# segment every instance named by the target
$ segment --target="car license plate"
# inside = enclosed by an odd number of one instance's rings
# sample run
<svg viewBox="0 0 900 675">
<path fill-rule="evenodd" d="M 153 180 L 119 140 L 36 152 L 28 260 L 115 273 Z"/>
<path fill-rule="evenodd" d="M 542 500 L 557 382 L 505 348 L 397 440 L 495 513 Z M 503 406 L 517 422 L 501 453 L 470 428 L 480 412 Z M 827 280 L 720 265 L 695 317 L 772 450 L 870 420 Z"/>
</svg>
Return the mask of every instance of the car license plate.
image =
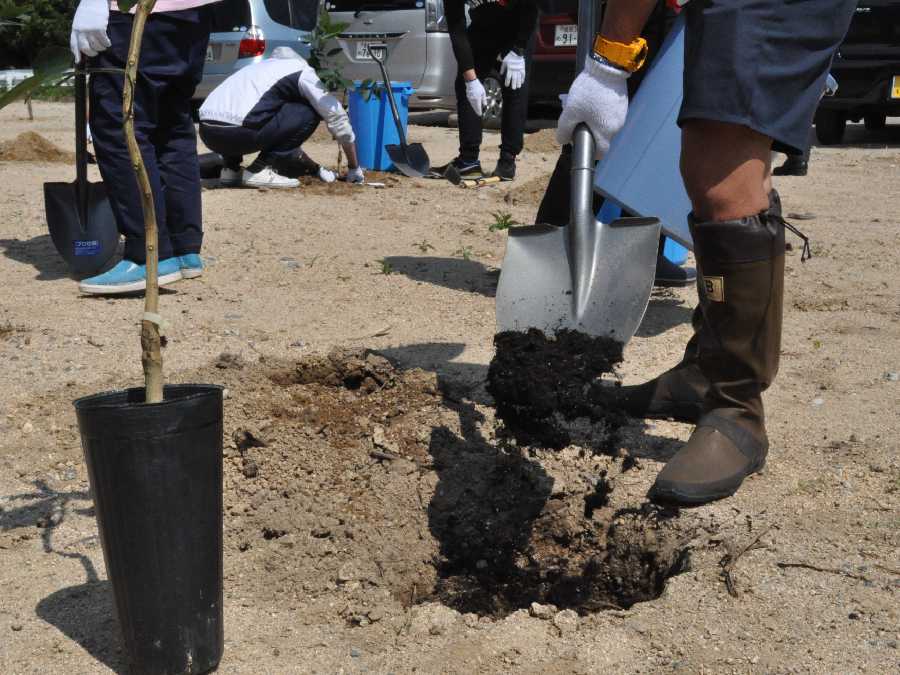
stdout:
<svg viewBox="0 0 900 675">
<path fill-rule="evenodd" d="M 891 97 L 893 99 L 900 99 L 900 75 L 895 75 L 892 80 Z"/>
<path fill-rule="evenodd" d="M 212 45 L 208 45 L 207 47 L 205 60 L 206 62 L 210 62 L 214 61 L 214 53 Z"/>
<path fill-rule="evenodd" d="M 356 60 L 364 60 L 371 61 L 372 59 L 369 49 L 372 46 L 380 45 L 380 43 L 361 41 L 356 43 Z"/>
<path fill-rule="evenodd" d="M 211 44 L 207 46 L 205 61 L 209 63 L 212 62 L 218 62 L 221 58 L 222 48 L 221 44 Z"/>
<path fill-rule="evenodd" d="M 577 25 L 571 24 L 567 24 L 565 25 L 559 25 L 555 26 L 554 46 L 559 47 L 568 47 L 577 46 Z"/>
</svg>

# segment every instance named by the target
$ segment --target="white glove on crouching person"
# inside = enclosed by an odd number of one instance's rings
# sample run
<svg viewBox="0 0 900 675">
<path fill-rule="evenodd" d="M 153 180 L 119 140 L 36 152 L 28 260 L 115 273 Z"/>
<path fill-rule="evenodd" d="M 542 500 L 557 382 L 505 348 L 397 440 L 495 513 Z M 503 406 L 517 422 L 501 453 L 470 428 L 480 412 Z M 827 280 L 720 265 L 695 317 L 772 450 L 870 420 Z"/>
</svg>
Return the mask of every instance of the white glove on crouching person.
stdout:
<svg viewBox="0 0 900 675">
<path fill-rule="evenodd" d="M 474 111 L 479 117 L 483 116 L 483 111 L 486 104 L 486 92 L 480 80 L 476 78 L 465 82 L 466 90 L 466 96 L 469 103 Z"/>
<path fill-rule="evenodd" d="M 525 78 L 525 60 L 524 56 L 517 54 L 513 51 L 509 51 L 503 59 L 500 70 L 501 75 L 505 74 L 505 86 L 515 90 L 519 89 L 523 85 Z"/>
<path fill-rule="evenodd" d="M 111 43 L 107 34 L 107 29 L 109 18 L 109 0 L 80 0 L 74 16 L 70 38 L 70 47 L 76 64 L 80 62 L 82 54 L 92 57 L 110 47 Z"/>
<path fill-rule="evenodd" d="M 345 178 L 346 182 L 354 184 L 365 184 L 365 175 L 363 170 L 360 166 L 356 168 L 348 169 L 347 173 Z"/>
<path fill-rule="evenodd" d="M 628 107 L 628 98 L 626 81 L 631 73 L 588 56 L 584 69 L 575 80 L 570 89 L 558 122 L 557 139 L 561 144 L 571 144 L 575 127 L 580 123 L 586 123 L 590 129 L 596 145 L 595 159 L 599 160 L 608 150 L 611 140 L 624 124 Z"/>
</svg>

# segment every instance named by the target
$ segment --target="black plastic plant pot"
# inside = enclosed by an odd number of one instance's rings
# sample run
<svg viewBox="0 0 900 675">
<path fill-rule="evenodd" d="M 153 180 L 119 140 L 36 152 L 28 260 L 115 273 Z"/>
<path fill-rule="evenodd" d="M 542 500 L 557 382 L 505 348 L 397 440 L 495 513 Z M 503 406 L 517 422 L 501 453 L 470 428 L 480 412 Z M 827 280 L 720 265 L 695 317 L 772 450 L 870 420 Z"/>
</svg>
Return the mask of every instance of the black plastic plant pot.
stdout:
<svg viewBox="0 0 900 675">
<path fill-rule="evenodd" d="M 223 654 L 222 479 L 223 388 L 211 385 L 178 385 L 165 387 L 163 403 L 145 404 L 143 388 L 104 393 L 76 400 L 75 405 L 89 475 L 108 576 L 113 588 L 119 621 L 133 672 L 148 675 L 196 674 L 216 668 Z"/>
</svg>

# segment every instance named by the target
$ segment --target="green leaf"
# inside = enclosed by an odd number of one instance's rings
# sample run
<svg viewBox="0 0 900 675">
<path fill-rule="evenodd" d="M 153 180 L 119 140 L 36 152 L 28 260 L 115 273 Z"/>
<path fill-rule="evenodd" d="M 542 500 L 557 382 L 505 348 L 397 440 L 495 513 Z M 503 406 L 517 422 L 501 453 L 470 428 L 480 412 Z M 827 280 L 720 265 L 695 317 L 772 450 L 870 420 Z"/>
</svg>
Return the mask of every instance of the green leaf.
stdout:
<svg viewBox="0 0 900 675">
<path fill-rule="evenodd" d="M 117 5 L 120 12 L 127 13 L 136 5 L 138 4 L 138 0 L 117 0 Z"/>
<path fill-rule="evenodd" d="M 0 94 L 0 110 L 15 101 L 27 98 L 43 85 L 62 77 L 71 66 L 71 54 L 65 47 L 50 47 L 41 51 L 35 59 L 33 67 L 35 74 L 17 85 L 11 89 Z"/>
<path fill-rule="evenodd" d="M 12 19 L 19 18 L 27 12 L 26 6 L 14 2 L 12 3 L 6 3 L 0 6 L 0 19 Z"/>
</svg>

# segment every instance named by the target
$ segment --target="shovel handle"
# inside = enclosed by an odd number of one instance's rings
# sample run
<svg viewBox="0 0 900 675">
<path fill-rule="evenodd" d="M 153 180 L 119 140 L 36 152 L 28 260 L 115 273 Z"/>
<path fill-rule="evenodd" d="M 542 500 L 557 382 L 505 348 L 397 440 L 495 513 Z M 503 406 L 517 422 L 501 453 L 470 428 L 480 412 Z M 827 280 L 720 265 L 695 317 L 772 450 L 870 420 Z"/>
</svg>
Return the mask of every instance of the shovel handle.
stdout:
<svg viewBox="0 0 900 675">
<path fill-rule="evenodd" d="M 78 210 L 82 227 L 86 226 L 88 202 L 87 157 L 87 77 L 84 65 L 84 58 L 76 65 L 74 82 L 75 94 L 75 148 L 76 170 L 76 189 Z"/>
<path fill-rule="evenodd" d="M 378 46 L 374 51 L 370 46 L 369 53 L 374 61 L 379 65 L 385 85 L 393 119 L 397 130 L 401 147 L 406 153 L 407 143 L 406 138 L 393 94 L 392 85 L 386 67 L 384 60 L 375 55 L 375 51 L 381 52 L 386 56 L 387 48 Z"/>
</svg>

